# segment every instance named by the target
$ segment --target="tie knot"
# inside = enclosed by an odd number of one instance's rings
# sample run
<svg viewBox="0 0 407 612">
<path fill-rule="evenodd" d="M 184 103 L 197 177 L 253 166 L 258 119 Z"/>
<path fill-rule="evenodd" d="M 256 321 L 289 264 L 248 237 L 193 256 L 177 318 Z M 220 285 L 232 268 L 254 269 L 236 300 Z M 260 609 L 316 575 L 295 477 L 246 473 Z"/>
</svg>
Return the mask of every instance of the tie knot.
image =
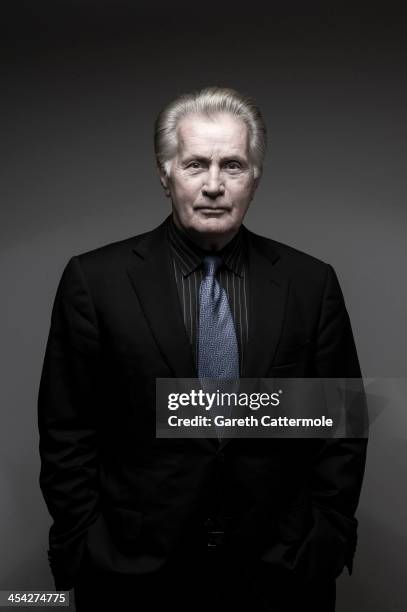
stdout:
<svg viewBox="0 0 407 612">
<path fill-rule="evenodd" d="M 221 257 L 214 255 L 210 255 L 203 258 L 203 264 L 204 272 L 205 276 L 215 276 L 219 268 L 222 263 Z"/>
</svg>

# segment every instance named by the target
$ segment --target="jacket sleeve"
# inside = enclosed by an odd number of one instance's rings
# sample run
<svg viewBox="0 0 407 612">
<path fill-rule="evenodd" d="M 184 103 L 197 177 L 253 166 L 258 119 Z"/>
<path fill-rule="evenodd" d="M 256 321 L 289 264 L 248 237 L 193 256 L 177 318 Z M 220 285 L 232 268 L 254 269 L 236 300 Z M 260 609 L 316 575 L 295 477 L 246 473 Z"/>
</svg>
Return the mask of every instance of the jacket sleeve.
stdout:
<svg viewBox="0 0 407 612">
<path fill-rule="evenodd" d="M 100 353 L 97 320 L 78 257 L 72 257 L 64 269 L 55 297 L 38 396 L 38 420 L 40 440 L 39 446 L 41 462 L 40 487 L 53 522 L 49 535 L 49 561 L 57 589 L 71 589 L 80 564 L 87 528 L 97 518 L 99 493 L 98 478 L 98 456 L 96 430 L 96 419 L 100 379 L 99 366 Z"/>
<path fill-rule="evenodd" d="M 314 543 L 316 547 L 324 542 L 329 544 L 328 556 L 335 557 L 337 564 L 335 573 L 339 573 L 346 563 L 350 574 L 352 570 L 353 556 L 356 548 L 357 532 L 357 521 L 354 516 L 358 504 L 365 467 L 367 440 L 367 410 L 360 369 L 350 322 L 338 280 L 332 267 L 328 266 L 319 322 L 315 358 L 315 377 L 346 379 L 351 379 L 358 387 L 351 406 L 352 396 L 347 396 L 345 405 L 346 419 L 350 418 L 351 412 L 356 426 L 352 430 L 363 432 L 363 437 L 330 438 L 325 441 L 314 462 L 311 483 L 311 490 L 315 523 L 319 531 Z"/>
</svg>

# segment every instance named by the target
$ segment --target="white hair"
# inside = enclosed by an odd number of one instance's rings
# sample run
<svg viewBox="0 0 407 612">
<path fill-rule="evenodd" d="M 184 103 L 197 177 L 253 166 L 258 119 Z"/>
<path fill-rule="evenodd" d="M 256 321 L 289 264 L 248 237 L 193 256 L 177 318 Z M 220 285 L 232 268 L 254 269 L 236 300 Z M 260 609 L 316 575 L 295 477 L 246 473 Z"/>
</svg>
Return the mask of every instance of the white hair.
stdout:
<svg viewBox="0 0 407 612">
<path fill-rule="evenodd" d="M 256 104 L 251 98 L 244 96 L 232 88 L 223 88 L 212 86 L 190 93 L 181 95 L 168 104 L 159 114 L 155 123 L 154 141 L 157 164 L 169 175 L 172 160 L 176 156 L 178 144 L 177 129 L 180 120 L 188 115 L 194 114 L 212 117 L 216 114 L 223 113 L 228 113 L 242 119 L 248 128 L 249 142 L 249 151 L 250 159 L 253 165 L 255 178 L 261 176 L 267 141 L 267 133 L 265 124 L 260 111 Z"/>
</svg>

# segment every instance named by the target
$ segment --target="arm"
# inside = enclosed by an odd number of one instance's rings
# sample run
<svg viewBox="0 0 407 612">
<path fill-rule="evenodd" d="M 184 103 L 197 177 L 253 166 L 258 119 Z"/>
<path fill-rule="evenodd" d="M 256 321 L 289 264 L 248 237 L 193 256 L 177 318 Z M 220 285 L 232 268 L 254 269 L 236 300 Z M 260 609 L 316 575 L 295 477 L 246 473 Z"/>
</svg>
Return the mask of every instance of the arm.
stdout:
<svg viewBox="0 0 407 612">
<path fill-rule="evenodd" d="M 324 443 L 314 462 L 311 481 L 311 491 L 317 522 L 319 522 L 321 538 L 335 534 L 338 553 L 338 570 L 343 567 L 343 560 L 351 574 L 353 556 L 356 546 L 356 536 L 357 522 L 354 516 L 358 503 L 364 472 L 366 456 L 367 438 L 328 438 Z M 338 280 L 332 266 L 328 267 L 319 323 L 315 359 L 315 377 L 324 378 L 360 378 L 361 374 L 350 322 Z M 363 387 L 361 382 L 361 392 L 354 407 L 362 414 L 355 414 L 358 422 L 366 423 L 366 408 Z M 332 542 L 334 555 L 335 547 Z"/>
<path fill-rule="evenodd" d="M 98 460 L 95 416 L 98 403 L 98 383 L 99 343 L 96 317 L 78 258 L 74 257 L 67 264 L 59 284 L 54 303 L 38 398 L 38 417 L 41 461 L 40 486 L 53 521 L 49 536 L 49 558 L 57 589 L 70 589 L 80 564 L 86 530 L 96 517 L 98 502 Z"/>
</svg>

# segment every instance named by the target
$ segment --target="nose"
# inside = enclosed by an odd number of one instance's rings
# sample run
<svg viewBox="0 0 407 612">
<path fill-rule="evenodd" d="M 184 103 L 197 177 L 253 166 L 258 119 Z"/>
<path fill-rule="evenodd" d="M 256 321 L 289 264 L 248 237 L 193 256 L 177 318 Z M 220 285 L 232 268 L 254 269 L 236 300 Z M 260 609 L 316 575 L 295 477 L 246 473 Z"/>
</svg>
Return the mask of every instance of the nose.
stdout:
<svg viewBox="0 0 407 612">
<path fill-rule="evenodd" d="M 215 168 L 211 168 L 207 174 L 206 179 L 203 185 L 202 190 L 202 194 L 212 199 L 224 194 L 225 190 L 221 177 L 219 170 Z"/>
</svg>

